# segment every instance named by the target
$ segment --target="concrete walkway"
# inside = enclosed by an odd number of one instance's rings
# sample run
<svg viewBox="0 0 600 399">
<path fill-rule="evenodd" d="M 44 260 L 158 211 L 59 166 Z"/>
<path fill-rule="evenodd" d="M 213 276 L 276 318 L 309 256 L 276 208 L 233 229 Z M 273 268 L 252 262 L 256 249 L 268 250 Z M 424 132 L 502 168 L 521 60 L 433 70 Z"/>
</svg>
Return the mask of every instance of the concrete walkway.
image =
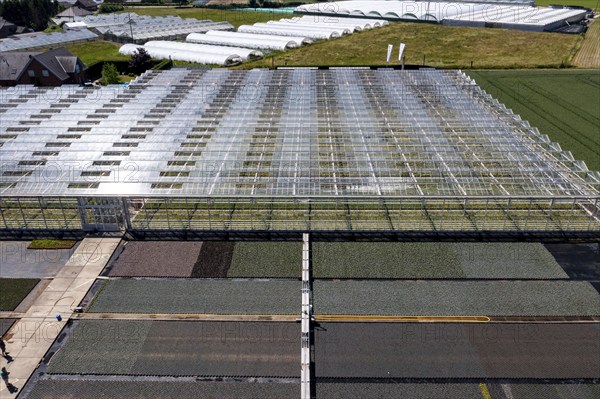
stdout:
<svg viewBox="0 0 600 399">
<path fill-rule="evenodd" d="M 80 244 L 76 250 L 46 288 L 38 297 L 22 318 L 14 324 L 5 337 L 7 350 L 14 360 L 8 364 L 5 358 L 0 358 L 0 367 L 6 367 L 9 373 L 9 381 L 20 391 L 34 371 L 41 360 L 73 313 L 73 308 L 78 305 L 105 266 L 120 242 L 120 238 L 86 238 Z M 10 394 L 4 383 L 0 388 L 0 399 L 15 397 L 17 394 Z M 58 321 L 55 317 L 59 313 L 62 317 L 62 321 Z"/>
</svg>

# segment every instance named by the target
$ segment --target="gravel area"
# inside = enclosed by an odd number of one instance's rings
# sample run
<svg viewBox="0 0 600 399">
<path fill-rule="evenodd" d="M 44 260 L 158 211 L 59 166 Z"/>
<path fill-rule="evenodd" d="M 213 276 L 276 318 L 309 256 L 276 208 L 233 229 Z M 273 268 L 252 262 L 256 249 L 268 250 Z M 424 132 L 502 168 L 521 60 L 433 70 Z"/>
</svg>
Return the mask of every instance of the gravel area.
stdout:
<svg viewBox="0 0 600 399">
<path fill-rule="evenodd" d="M 201 376 L 298 377 L 300 336 L 298 323 L 163 321 L 124 321 L 108 320 L 94 321 L 86 320 L 78 323 L 66 343 L 50 361 L 48 372 L 52 374 L 100 374 L 123 375 Z"/>
<path fill-rule="evenodd" d="M 137 276 L 160 277 L 189 277 L 202 248 L 202 242 L 153 241 L 131 241 L 126 244 L 123 251 L 115 262 L 110 271 L 109 276 Z"/>
<path fill-rule="evenodd" d="M 589 243 L 587 244 L 546 244 L 545 246 L 552 254 L 556 260 L 571 278 L 580 278 L 600 280 L 600 243 Z"/>
<path fill-rule="evenodd" d="M 315 371 L 317 378 L 500 378 L 560 378 L 564 379 L 585 378 L 600 378 L 598 363 L 600 356 L 600 324 L 470 324 L 368 323 L 320 323 L 319 328 L 315 329 Z"/>
<path fill-rule="evenodd" d="M 59 374 L 79 373 L 92 374 L 128 374 L 141 351 L 152 322 L 148 321 L 120 321 L 87 320 L 75 322 L 74 328 L 69 331 L 66 344 L 58 350 L 49 363 L 48 372 Z"/>
<path fill-rule="evenodd" d="M 180 313 L 195 314 L 199 313 L 222 314 L 299 314 L 301 285 L 300 281 L 261 281 L 182 279 L 136 280 L 120 279 L 122 280 L 110 280 L 102 291 L 94 300 L 89 310 L 91 312 L 152 313 Z"/>
<path fill-rule="evenodd" d="M 417 383 L 363 383 L 341 382 L 321 383 L 317 381 L 316 388 L 316 398 L 333 399 L 416 399 L 447 399 L 480 398 L 481 392 L 477 384 L 431 384 L 425 383 L 421 384 Z"/>
<path fill-rule="evenodd" d="M 43 278 L 55 276 L 76 249 L 77 245 L 69 249 L 56 249 L 50 250 L 42 249 L 38 250 L 26 249 L 31 241 L 0 241 L 0 277 L 17 278 Z"/>
<path fill-rule="evenodd" d="M 219 242 L 208 241 L 204 243 L 193 269 L 191 276 L 196 277 L 213 278 L 226 277 L 231 264 L 235 243 L 227 241 Z"/>
<path fill-rule="evenodd" d="M 5 333 L 9 330 L 12 325 L 17 319 L 11 319 L 5 318 L 7 319 L 2 318 L 4 319 L 0 319 L 0 337 L 4 336 Z"/>
<path fill-rule="evenodd" d="M 358 278 L 362 279 L 375 278 L 416 279 L 458 279 L 463 278 L 486 279 L 546 279 L 569 278 L 542 244 L 536 243 L 393 243 L 386 242 L 370 243 L 352 242 L 348 243 L 313 243 L 313 274 L 315 278 L 341 278 L 345 279 Z"/>
<path fill-rule="evenodd" d="M 462 383 L 439 384 L 427 383 L 368 383 L 334 382 L 321 383 L 317 382 L 316 387 L 316 399 L 324 398 L 329 399 L 407 399 L 448 399 L 483 398 L 480 388 L 478 384 Z M 600 397 L 600 385 L 588 384 L 508 384 L 496 385 L 487 383 L 492 398 L 533 399 L 596 399 Z M 506 396 L 506 389 L 510 392 L 512 396 Z"/>
<path fill-rule="evenodd" d="M 240 382 L 202 382 L 146 381 L 142 382 L 122 381 L 51 380 L 42 380 L 37 383 L 30 394 L 25 398 L 30 399 L 134 399 L 142 398 L 149 399 L 271 399 L 296 398 L 300 396 L 300 383 L 262 383 Z"/>
<path fill-rule="evenodd" d="M 301 278 L 302 256 L 302 244 L 298 242 L 238 242 L 236 244 L 230 269 L 227 275 L 229 277 L 261 277 L 284 278 Z"/>
<path fill-rule="evenodd" d="M 300 334 L 299 324 L 293 323 L 216 322 L 154 322 L 142 349 L 131 371 L 134 375 L 191 375 L 220 376 L 259 376 L 298 377 Z"/>
<path fill-rule="evenodd" d="M 563 281 L 544 281 L 540 282 L 518 281 L 323 281 L 316 280 L 313 285 L 314 291 L 314 308 L 316 314 L 416 315 L 460 316 L 465 315 L 510 316 L 526 316 L 530 315 L 545 316 L 579 316 L 600 315 L 600 296 L 589 282 Z"/>
<path fill-rule="evenodd" d="M 508 387 L 513 399 L 529 399 L 533 398 L 538 399 L 600 399 L 600 384 L 514 384 L 510 384 Z"/>
</svg>

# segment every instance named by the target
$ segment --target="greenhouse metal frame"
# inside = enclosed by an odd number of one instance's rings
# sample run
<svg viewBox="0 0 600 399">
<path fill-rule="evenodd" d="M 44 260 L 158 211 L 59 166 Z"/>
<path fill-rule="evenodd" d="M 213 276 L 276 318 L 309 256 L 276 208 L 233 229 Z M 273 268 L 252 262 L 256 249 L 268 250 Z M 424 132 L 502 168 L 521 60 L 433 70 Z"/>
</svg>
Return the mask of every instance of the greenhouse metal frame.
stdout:
<svg viewBox="0 0 600 399">
<path fill-rule="evenodd" d="M 183 40 L 189 33 L 204 33 L 210 30 L 223 30 L 228 31 L 234 29 L 233 25 L 225 21 L 200 20 L 193 18 L 182 18 L 178 16 L 146 16 L 133 13 L 123 13 L 121 14 L 101 14 L 75 18 L 75 21 L 82 22 L 102 35 L 104 39 L 118 42 L 142 44 L 149 40 Z"/>
<path fill-rule="evenodd" d="M 68 30 L 64 32 L 53 32 L 49 33 L 39 32 L 14 35 L 8 38 L 0 39 L 0 52 L 10 51 L 14 51 L 45 48 L 57 45 L 63 45 L 98 40 L 98 35 L 86 29 L 79 30 Z"/>
<path fill-rule="evenodd" d="M 289 237 L 310 231 L 317 237 L 389 238 L 398 239 L 493 236 L 497 238 L 550 237 L 597 238 L 600 233 L 600 177 L 479 88 L 472 80 L 460 71 L 370 69 L 364 68 L 294 68 L 274 70 L 177 69 L 147 72 L 127 87 L 115 86 L 98 89 L 70 86 L 55 88 L 18 87 L 0 90 L 0 159 L 3 165 L 0 180 L 0 232 L 4 235 L 51 232 L 114 231 L 146 236 Z"/>
</svg>

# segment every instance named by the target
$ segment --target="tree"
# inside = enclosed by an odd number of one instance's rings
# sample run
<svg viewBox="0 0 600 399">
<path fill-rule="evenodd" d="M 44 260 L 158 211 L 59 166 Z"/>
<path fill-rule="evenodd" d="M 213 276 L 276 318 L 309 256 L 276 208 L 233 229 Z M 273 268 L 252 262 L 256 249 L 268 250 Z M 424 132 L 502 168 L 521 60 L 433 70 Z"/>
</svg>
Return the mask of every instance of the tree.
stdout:
<svg viewBox="0 0 600 399">
<path fill-rule="evenodd" d="M 114 84 L 120 83 L 120 78 L 119 73 L 115 65 L 111 63 L 104 63 L 102 70 L 102 77 L 101 82 L 103 85 Z"/>
<path fill-rule="evenodd" d="M 47 0 L 6 0 L 0 4 L 0 13 L 3 18 L 18 25 L 26 26 L 37 31 L 44 30 L 47 26 L 52 16 L 56 14 L 58 5 L 57 1 Z"/>
<path fill-rule="evenodd" d="M 139 74 L 144 72 L 152 67 L 153 65 L 151 57 L 148 53 L 143 47 L 139 47 L 132 55 L 129 63 L 129 67 L 132 72 Z"/>
<path fill-rule="evenodd" d="M 99 9 L 99 13 L 111 13 L 115 12 L 122 11 L 124 10 L 124 6 L 122 4 L 116 3 L 109 3 L 105 2 L 101 4 Z"/>
</svg>

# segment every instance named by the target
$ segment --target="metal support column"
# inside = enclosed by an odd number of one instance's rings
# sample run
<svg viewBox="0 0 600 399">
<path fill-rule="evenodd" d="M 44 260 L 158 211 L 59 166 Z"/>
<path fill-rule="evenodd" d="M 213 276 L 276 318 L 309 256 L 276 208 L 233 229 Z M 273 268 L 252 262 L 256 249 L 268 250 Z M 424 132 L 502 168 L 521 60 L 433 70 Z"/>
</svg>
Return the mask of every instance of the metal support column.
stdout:
<svg viewBox="0 0 600 399">
<path fill-rule="evenodd" d="M 311 399 L 311 394 L 310 365 L 311 361 L 310 354 L 311 349 L 310 330 L 310 320 L 312 315 L 310 273 L 310 249 L 309 234 L 304 232 L 303 237 L 302 262 L 302 299 L 301 334 L 302 338 L 301 345 L 301 399 Z"/>
</svg>

